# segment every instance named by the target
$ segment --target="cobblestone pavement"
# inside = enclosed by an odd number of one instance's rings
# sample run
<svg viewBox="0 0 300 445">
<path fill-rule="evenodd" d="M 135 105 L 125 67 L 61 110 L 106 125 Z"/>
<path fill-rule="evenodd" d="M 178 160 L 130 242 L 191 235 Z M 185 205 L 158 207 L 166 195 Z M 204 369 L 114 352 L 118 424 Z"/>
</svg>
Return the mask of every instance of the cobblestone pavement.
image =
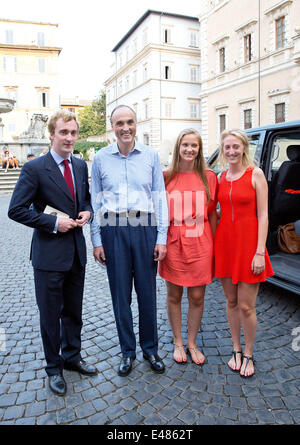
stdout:
<svg viewBox="0 0 300 445">
<path fill-rule="evenodd" d="M 39 330 L 39 318 L 35 301 L 32 269 L 29 260 L 31 229 L 11 221 L 6 216 L 10 196 L 0 196 L 1 254 L 0 307 L 0 334 L 2 338 L 0 345 L 0 424 L 33 425 L 71 424 L 112 425 L 132 425 L 295 424 L 300 423 L 300 352 L 296 350 L 300 342 L 291 332 L 300 325 L 300 298 L 266 283 L 262 286 L 257 300 L 258 329 L 255 347 L 256 373 L 254 377 L 247 380 L 230 371 L 227 365 L 232 349 L 222 289 L 218 280 L 207 287 L 202 329 L 198 336 L 198 344 L 203 350 L 208 362 L 201 368 L 189 362 L 181 367 L 172 360 L 172 337 L 167 318 L 165 303 L 165 283 L 158 277 L 158 316 L 160 353 L 167 367 L 165 374 L 157 375 L 151 371 L 139 348 L 132 373 L 126 378 L 119 377 L 116 372 L 120 358 L 120 354 L 106 273 L 93 260 L 88 228 L 86 232 L 89 253 L 84 300 L 83 357 L 98 368 L 99 374 L 95 377 L 84 377 L 72 371 L 64 371 L 69 391 L 65 397 L 57 397 L 50 392 L 45 374 L 42 346 Z M 183 303 L 183 332 L 186 341 L 186 318 L 187 304 Z M 137 331 L 138 319 L 136 299 L 132 298 L 135 326 Z"/>
</svg>

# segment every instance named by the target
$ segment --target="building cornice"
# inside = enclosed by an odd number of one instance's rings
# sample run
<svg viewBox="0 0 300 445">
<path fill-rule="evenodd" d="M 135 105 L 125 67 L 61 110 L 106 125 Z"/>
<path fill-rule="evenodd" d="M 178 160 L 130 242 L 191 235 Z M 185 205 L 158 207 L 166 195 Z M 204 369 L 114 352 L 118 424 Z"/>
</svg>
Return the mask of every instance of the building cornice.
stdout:
<svg viewBox="0 0 300 445">
<path fill-rule="evenodd" d="M 255 97 L 251 97 L 251 98 L 242 99 L 237 102 L 240 104 L 248 103 L 250 102 L 254 102 L 256 100 Z"/>
<path fill-rule="evenodd" d="M 207 96 L 213 93 L 229 88 L 231 88 L 249 81 L 256 80 L 259 76 L 258 72 L 254 73 L 243 77 L 242 78 L 234 79 L 228 82 L 224 83 L 220 85 L 209 88 L 203 88 L 203 83 L 206 83 L 206 81 L 201 84 L 203 90 L 199 93 L 199 97 L 202 98 Z M 260 76 L 261 78 L 266 76 L 295 66 L 294 61 L 287 61 L 289 62 L 284 61 L 284 62 L 275 66 L 270 67 L 260 72 Z"/>
<path fill-rule="evenodd" d="M 238 65 L 231 69 L 227 70 L 224 72 L 216 74 L 213 76 L 209 78 L 205 79 L 203 79 L 201 83 L 206 83 L 224 76 L 234 72 L 241 69 L 248 65 L 250 66 L 254 64 L 258 63 L 259 59 L 258 58 L 254 58 L 249 62 L 244 63 L 240 65 Z M 265 56 L 261 56 L 260 60 L 262 61 L 280 53 L 284 52 L 293 48 L 293 45 L 288 45 L 283 48 L 277 49 L 264 55 Z"/>
<path fill-rule="evenodd" d="M 224 0 L 222 1 L 224 2 L 220 3 L 211 9 L 209 10 L 207 9 L 203 14 L 202 16 L 200 13 L 199 17 L 200 22 L 201 21 L 206 18 L 207 18 L 211 15 L 215 13 L 226 5 L 230 0 Z"/>
<path fill-rule="evenodd" d="M 223 105 L 219 105 L 215 106 L 216 111 L 217 110 L 220 110 L 225 108 L 229 108 L 229 105 L 225 104 L 221 104 Z"/>
<path fill-rule="evenodd" d="M 279 95 L 288 94 L 292 91 L 290 89 L 286 89 L 282 90 L 277 89 L 275 90 L 271 90 L 267 92 L 268 97 L 271 97 Z"/>
<path fill-rule="evenodd" d="M 245 23 L 239 26 L 235 29 L 235 32 L 240 32 L 244 30 L 244 29 L 256 24 L 258 22 L 257 19 L 253 19 L 249 20 Z"/>
<path fill-rule="evenodd" d="M 114 52 L 118 50 L 141 24 L 146 18 L 152 14 L 159 15 L 163 17 L 167 17 L 165 16 L 172 17 L 186 19 L 192 20 L 197 22 L 199 24 L 198 17 L 194 17 L 177 14 L 173 13 L 169 13 L 161 11 L 151 10 L 147 10 L 140 18 L 125 35 L 112 50 L 112 52 Z"/>
<path fill-rule="evenodd" d="M 122 93 L 123 94 L 118 95 L 117 99 L 115 98 L 113 99 L 109 102 L 107 102 L 107 106 L 113 103 L 117 100 L 119 100 L 129 94 L 133 91 L 135 91 L 152 81 L 161 82 L 165 82 L 183 84 L 194 85 L 198 85 L 199 87 L 199 82 L 191 82 L 179 80 L 174 80 L 168 79 L 170 80 L 156 78 L 152 77 L 153 78 L 150 78 L 133 88 L 131 88 L 127 91 Z M 198 97 L 197 97 L 193 98 L 190 98 L 194 100 L 198 99 Z M 107 87 L 107 84 L 105 84 L 105 87 Z"/>
<path fill-rule="evenodd" d="M 24 20 L 16 20 L 10 19 L 0 18 L 0 22 L 18 23 L 27 24 L 39 25 L 46 26 L 51 26 L 58 27 L 58 24 L 51 23 L 45 22 L 26 21 Z"/>
<path fill-rule="evenodd" d="M 34 45 L 14 44 L 1 44 L 0 42 L 0 49 L 5 49 L 22 50 L 39 51 L 54 52 L 52 51 L 58 52 L 59 55 L 62 50 L 62 48 L 56 47 L 38 46 Z"/>
<path fill-rule="evenodd" d="M 166 121 L 181 122 L 196 122 L 201 123 L 202 121 L 202 119 L 198 118 L 189 118 L 191 117 L 183 118 L 168 118 L 164 117 L 158 118 L 160 117 L 156 118 L 155 117 L 151 119 L 158 119 L 162 121 Z"/>
<path fill-rule="evenodd" d="M 216 45 L 219 44 L 224 41 L 228 39 L 229 39 L 230 36 L 228 35 L 222 35 L 222 36 L 217 38 L 216 40 L 212 42 L 212 45 Z"/>
<path fill-rule="evenodd" d="M 267 15 L 272 13 L 276 10 L 283 7 L 290 5 L 293 3 L 293 0 L 283 0 L 276 4 L 264 11 L 264 14 Z"/>
</svg>

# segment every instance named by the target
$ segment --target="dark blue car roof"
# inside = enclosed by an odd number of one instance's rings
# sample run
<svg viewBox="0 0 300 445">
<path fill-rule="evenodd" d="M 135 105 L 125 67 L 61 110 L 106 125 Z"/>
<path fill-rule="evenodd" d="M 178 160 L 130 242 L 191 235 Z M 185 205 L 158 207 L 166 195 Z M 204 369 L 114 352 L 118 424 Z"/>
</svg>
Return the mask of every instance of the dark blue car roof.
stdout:
<svg viewBox="0 0 300 445">
<path fill-rule="evenodd" d="M 295 127 L 300 127 L 300 120 L 295 120 L 297 121 L 286 122 L 275 124 L 257 127 L 245 130 L 245 133 L 251 133 L 264 130 L 270 131 L 278 129 L 281 129 Z"/>
</svg>

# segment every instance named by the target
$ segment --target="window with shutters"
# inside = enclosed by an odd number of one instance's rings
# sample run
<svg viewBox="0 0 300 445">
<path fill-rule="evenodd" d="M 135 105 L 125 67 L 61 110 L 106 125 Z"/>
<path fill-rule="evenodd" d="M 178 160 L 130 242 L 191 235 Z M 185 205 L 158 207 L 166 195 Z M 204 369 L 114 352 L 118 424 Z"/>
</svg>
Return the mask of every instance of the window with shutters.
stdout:
<svg viewBox="0 0 300 445">
<path fill-rule="evenodd" d="M 246 63 L 252 60 L 251 45 L 251 34 L 247 34 L 249 35 L 244 36 L 244 62 Z"/>
<path fill-rule="evenodd" d="M 46 67 L 45 59 L 43 58 L 39 58 L 38 61 L 38 69 L 40 73 L 44 73 L 46 70 L 45 66 Z"/>
<path fill-rule="evenodd" d="M 220 72 L 225 72 L 225 47 L 223 47 L 219 49 L 219 68 Z"/>
<path fill-rule="evenodd" d="M 165 65 L 164 68 L 164 79 L 168 80 L 171 79 L 171 67 L 169 65 Z"/>
<path fill-rule="evenodd" d="M 6 36 L 6 43 L 9 44 L 13 44 L 13 31 L 11 30 L 6 30 L 5 34 Z"/>
<path fill-rule="evenodd" d="M 275 123 L 285 122 L 285 103 L 277 103 L 279 104 L 275 104 Z"/>
<path fill-rule="evenodd" d="M 219 128 L 221 134 L 226 128 L 226 116 L 225 114 L 221 114 L 220 116 L 219 114 Z"/>
<path fill-rule="evenodd" d="M 3 70 L 6 72 L 17 72 L 17 57 L 13 56 L 4 56 L 3 59 Z"/>
<path fill-rule="evenodd" d="M 252 109 L 248 109 L 244 110 L 244 129 L 247 129 L 252 128 Z"/>
<path fill-rule="evenodd" d="M 285 17 L 281 17 L 275 21 L 276 42 L 276 49 L 283 48 L 285 45 L 285 36 L 286 30 L 285 21 Z"/>
<path fill-rule="evenodd" d="M 38 32 L 37 35 L 37 45 L 40 46 L 45 46 L 45 36 L 43 32 Z"/>
</svg>

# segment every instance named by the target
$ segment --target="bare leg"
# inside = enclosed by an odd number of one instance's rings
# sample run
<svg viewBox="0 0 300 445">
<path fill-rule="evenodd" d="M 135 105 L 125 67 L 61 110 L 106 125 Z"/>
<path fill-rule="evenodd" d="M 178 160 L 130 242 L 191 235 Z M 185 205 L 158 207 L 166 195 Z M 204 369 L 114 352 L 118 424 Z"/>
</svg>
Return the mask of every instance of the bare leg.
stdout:
<svg viewBox="0 0 300 445">
<path fill-rule="evenodd" d="M 204 306 L 204 302 L 205 286 L 199 286 L 195 287 L 188 287 L 188 299 L 189 303 L 188 316 L 188 340 L 187 347 L 191 355 L 193 361 L 197 364 L 202 364 L 205 359 L 204 355 L 197 349 L 196 340 L 197 334 L 201 323 L 203 312 Z"/>
<path fill-rule="evenodd" d="M 183 290 L 183 287 L 174 284 L 170 282 L 166 281 L 167 293 L 167 308 L 168 316 L 171 328 L 173 333 L 175 349 L 174 350 L 174 360 L 180 363 L 186 361 L 186 355 L 184 351 L 182 338 L 181 333 L 181 302 Z"/>
<path fill-rule="evenodd" d="M 245 343 L 244 355 L 252 357 L 253 353 L 253 348 L 256 332 L 257 324 L 257 320 L 255 307 L 256 299 L 258 293 L 259 287 L 259 283 L 248 283 L 240 282 L 238 286 L 238 297 L 239 303 L 240 317 L 244 333 Z M 244 359 L 240 374 L 244 376 L 251 376 L 254 372 L 254 365 L 252 360 L 249 361 L 245 371 L 246 359 Z"/>
<path fill-rule="evenodd" d="M 232 277 L 221 278 L 222 285 L 226 297 L 227 309 L 227 317 L 231 333 L 233 345 L 233 350 L 237 352 L 241 351 L 240 336 L 241 329 L 240 314 L 238 303 L 238 285 L 232 283 Z M 232 357 L 230 361 L 228 362 L 228 366 L 233 370 L 240 370 L 241 364 L 241 354 L 236 354 L 236 360 Z"/>
</svg>

